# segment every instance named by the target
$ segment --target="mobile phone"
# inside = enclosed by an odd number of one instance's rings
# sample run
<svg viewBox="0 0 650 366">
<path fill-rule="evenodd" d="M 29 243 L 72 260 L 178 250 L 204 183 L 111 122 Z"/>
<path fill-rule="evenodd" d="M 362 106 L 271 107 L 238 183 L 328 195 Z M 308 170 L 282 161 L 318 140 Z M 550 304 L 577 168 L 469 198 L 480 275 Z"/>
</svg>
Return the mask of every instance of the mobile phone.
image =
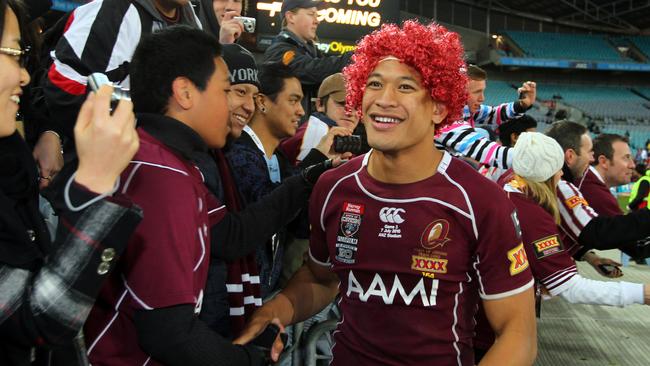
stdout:
<svg viewBox="0 0 650 366">
<path fill-rule="evenodd" d="M 598 267 L 605 275 L 609 275 L 616 270 L 620 270 L 620 268 L 616 266 L 608 264 L 602 264 L 598 265 Z"/>
<path fill-rule="evenodd" d="M 276 324 L 271 323 L 266 327 L 264 331 L 251 341 L 250 344 L 255 345 L 266 357 L 267 361 L 271 361 L 271 350 L 276 338 L 280 334 L 280 338 L 286 348 L 288 338 L 286 333 L 280 333 L 280 329 Z"/>
<path fill-rule="evenodd" d="M 361 136 L 357 135 L 351 135 L 347 136 L 334 136 L 333 147 L 334 152 L 341 153 L 350 152 L 355 155 L 361 154 L 363 145 Z"/>
<path fill-rule="evenodd" d="M 243 26 L 245 32 L 249 33 L 253 33 L 255 32 L 256 24 L 256 20 L 255 18 L 239 16 L 237 17 L 233 17 L 233 19 L 239 20 L 242 22 Z"/>
</svg>

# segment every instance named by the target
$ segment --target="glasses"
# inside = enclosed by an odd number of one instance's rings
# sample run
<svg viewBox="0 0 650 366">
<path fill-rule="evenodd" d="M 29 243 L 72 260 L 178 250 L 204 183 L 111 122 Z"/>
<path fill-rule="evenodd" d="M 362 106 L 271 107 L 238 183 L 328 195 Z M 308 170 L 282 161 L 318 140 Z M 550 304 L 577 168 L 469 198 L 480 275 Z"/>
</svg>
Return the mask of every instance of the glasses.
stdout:
<svg viewBox="0 0 650 366">
<path fill-rule="evenodd" d="M 29 52 L 31 48 L 28 46 L 23 49 L 18 49 L 6 47 L 0 47 L 0 54 L 4 54 L 9 56 L 14 57 L 21 67 L 25 68 L 28 62 Z"/>
</svg>

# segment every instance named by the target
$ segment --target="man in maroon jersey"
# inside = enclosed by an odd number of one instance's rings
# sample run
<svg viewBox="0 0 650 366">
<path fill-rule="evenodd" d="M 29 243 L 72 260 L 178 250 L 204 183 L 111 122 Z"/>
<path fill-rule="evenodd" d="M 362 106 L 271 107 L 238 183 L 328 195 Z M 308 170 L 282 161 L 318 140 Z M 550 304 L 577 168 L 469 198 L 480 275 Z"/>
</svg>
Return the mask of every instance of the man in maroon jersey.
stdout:
<svg viewBox="0 0 650 366">
<path fill-rule="evenodd" d="M 627 184 L 630 182 L 635 165 L 628 143 L 627 139 L 622 136 L 614 134 L 601 134 L 594 139 L 593 144 L 594 158 L 595 160 L 582 177 L 575 182 L 577 186 L 591 206 L 598 214 L 609 216 L 624 214 L 614 196 L 610 192 L 609 188 Z"/>
<path fill-rule="evenodd" d="M 634 258 L 645 258 L 650 256 L 650 244 L 641 240 L 650 236 L 650 212 L 636 212 L 625 215 L 616 215 L 612 216 L 600 215 L 592 208 L 581 192 L 573 183 L 584 175 L 589 165 L 593 160 L 593 144 L 586 127 L 575 122 L 564 120 L 553 124 L 546 134 L 556 140 L 565 151 L 565 163 L 563 169 L 563 176 L 557 187 L 558 203 L 560 210 L 562 240 L 566 249 L 575 259 L 587 261 L 602 273 L 599 268 L 599 264 L 614 264 L 610 261 L 597 256 L 591 249 L 597 249 L 601 250 L 618 248 Z M 615 271 L 607 275 L 617 276 Z"/>
<path fill-rule="evenodd" d="M 310 200 L 311 237 L 309 262 L 295 276 L 283 292 L 255 313 L 247 331 L 236 342 L 245 343 L 276 317 L 285 325 L 304 319 L 320 310 L 340 293 L 342 318 L 334 337 L 333 365 L 402 365 L 407 364 L 474 365 L 472 339 L 474 324 L 472 318 L 480 298 L 499 340 L 485 357 L 486 363 L 508 361 L 518 365 L 532 364 L 536 352 L 533 283 L 513 206 L 498 187 L 482 177 L 468 165 L 432 147 L 435 130 L 458 118 L 466 98 L 463 52 L 458 35 L 436 24 L 425 26 L 408 20 L 403 27 L 388 25 L 361 40 L 346 74 L 350 106 L 361 111 L 372 151 L 321 177 Z"/>
</svg>

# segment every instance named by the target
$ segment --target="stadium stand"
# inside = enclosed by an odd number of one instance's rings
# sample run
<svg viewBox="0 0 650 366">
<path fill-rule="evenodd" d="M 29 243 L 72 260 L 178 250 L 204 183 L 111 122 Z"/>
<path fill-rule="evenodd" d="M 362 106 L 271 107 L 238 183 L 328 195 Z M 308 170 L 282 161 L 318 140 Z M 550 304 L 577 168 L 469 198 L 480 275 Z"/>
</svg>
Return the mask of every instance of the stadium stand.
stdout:
<svg viewBox="0 0 650 366">
<path fill-rule="evenodd" d="M 630 39 L 633 43 L 646 57 L 650 58 L 650 37 L 646 36 L 636 36 L 638 37 L 633 37 Z"/>
<path fill-rule="evenodd" d="M 607 40 L 605 36 L 599 35 L 575 34 L 544 33 L 513 31 L 503 32 L 524 51 L 526 57 L 533 58 L 602 61 L 625 62 L 630 60 L 623 57 L 617 52 Z"/>
<path fill-rule="evenodd" d="M 541 100 L 560 99 L 566 104 L 573 106 L 583 111 L 587 116 L 598 119 L 602 119 L 609 118 L 623 120 L 627 119 L 646 120 L 650 119 L 650 106 L 647 100 L 642 98 L 628 88 L 618 87 L 583 85 L 585 86 L 576 85 L 544 84 L 538 90 L 538 96 Z"/>
</svg>

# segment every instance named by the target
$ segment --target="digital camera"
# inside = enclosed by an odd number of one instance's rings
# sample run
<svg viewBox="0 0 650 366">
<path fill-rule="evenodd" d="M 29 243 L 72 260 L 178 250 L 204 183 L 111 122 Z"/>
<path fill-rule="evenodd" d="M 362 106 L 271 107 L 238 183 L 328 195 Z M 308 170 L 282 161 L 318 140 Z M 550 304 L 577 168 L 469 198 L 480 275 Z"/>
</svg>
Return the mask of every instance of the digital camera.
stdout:
<svg viewBox="0 0 650 366">
<path fill-rule="evenodd" d="M 247 17 L 243 17 L 239 16 L 241 17 L 234 17 L 232 18 L 241 21 L 243 25 L 244 31 L 248 33 L 254 33 L 255 31 L 256 24 L 256 20 L 255 18 Z"/>
</svg>

